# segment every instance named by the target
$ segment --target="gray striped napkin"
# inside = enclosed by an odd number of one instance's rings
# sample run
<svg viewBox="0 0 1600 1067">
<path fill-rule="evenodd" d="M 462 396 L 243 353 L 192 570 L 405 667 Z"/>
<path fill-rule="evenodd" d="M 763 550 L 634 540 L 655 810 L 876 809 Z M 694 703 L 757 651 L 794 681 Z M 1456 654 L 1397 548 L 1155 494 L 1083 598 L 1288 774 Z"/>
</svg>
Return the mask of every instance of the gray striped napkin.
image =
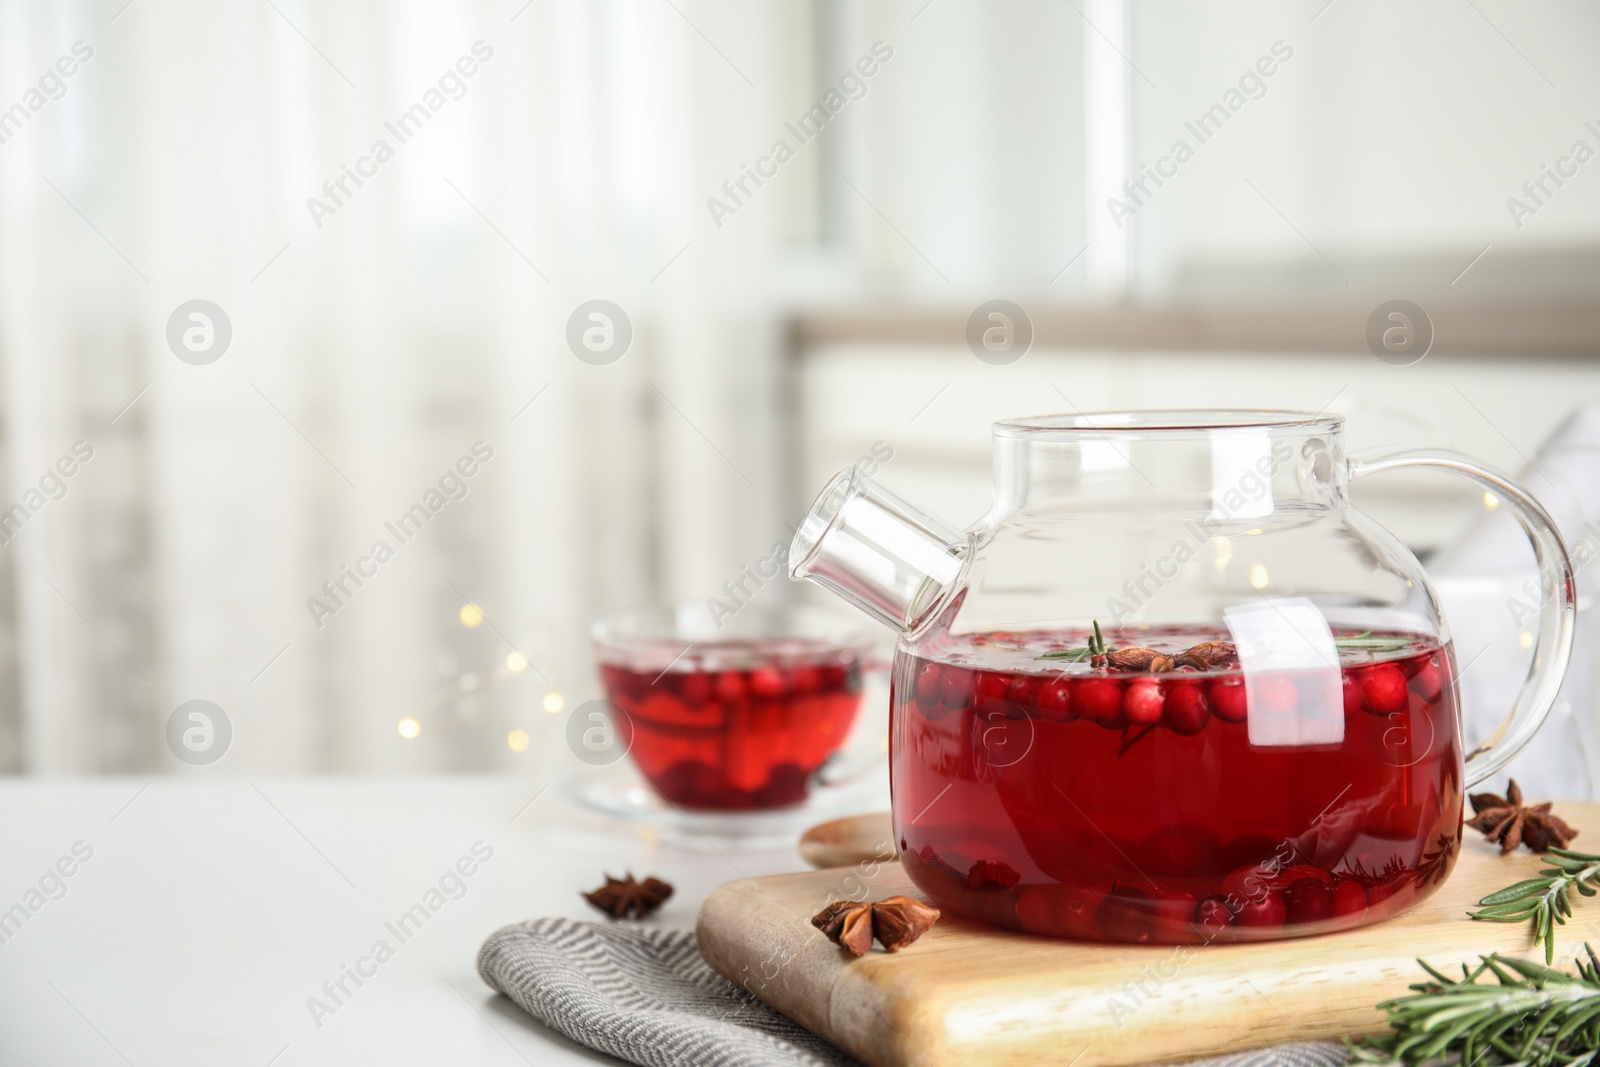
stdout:
<svg viewBox="0 0 1600 1067">
<path fill-rule="evenodd" d="M 693 932 L 547 918 L 504 927 L 489 937 L 478 955 L 478 972 L 487 984 L 505 994 L 536 1019 L 583 1045 L 645 1067 L 851 1067 L 859 1062 L 748 995 L 709 968 L 700 956 Z"/>
<path fill-rule="evenodd" d="M 850 1067 L 859 1062 L 743 992 L 710 969 L 699 955 L 693 932 L 582 922 L 551 918 L 506 926 L 488 937 L 476 961 L 481 978 L 541 1022 L 585 1046 L 645 1067 Z M 1298 1043 L 1196 1062 L 1189 1067 L 1340 1067 L 1350 1059 L 1341 1045 Z"/>
</svg>

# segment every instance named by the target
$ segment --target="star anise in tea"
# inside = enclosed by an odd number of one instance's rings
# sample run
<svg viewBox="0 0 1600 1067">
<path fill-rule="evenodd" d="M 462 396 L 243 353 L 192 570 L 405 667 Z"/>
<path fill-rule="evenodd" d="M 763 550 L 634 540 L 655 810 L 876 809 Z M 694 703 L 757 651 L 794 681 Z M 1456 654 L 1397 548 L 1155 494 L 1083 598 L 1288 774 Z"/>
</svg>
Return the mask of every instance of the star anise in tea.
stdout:
<svg viewBox="0 0 1600 1067">
<path fill-rule="evenodd" d="M 866 955 L 874 938 L 889 952 L 896 952 L 915 941 L 935 924 L 941 914 L 938 909 L 904 896 L 894 896 L 877 902 L 836 901 L 815 915 L 810 922 L 831 940 L 857 957 Z"/>
<path fill-rule="evenodd" d="M 1469 798 L 1476 816 L 1465 824 L 1485 834 L 1486 840 L 1499 842 L 1502 853 L 1513 851 L 1520 844 L 1526 844 L 1532 852 L 1541 853 L 1551 848 L 1565 848 L 1579 832 L 1552 812 L 1550 802 L 1530 806 L 1525 805 L 1520 788 L 1514 780 L 1509 780 L 1506 796 L 1489 793 L 1472 794 Z"/>
<path fill-rule="evenodd" d="M 592 892 L 581 894 L 588 903 L 609 915 L 613 920 L 629 918 L 642 919 L 655 912 L 674 893 L 673 885 L 651 876 L 637 882 L 629 872 L 621 881 L 606 874 L 606 883 Z"/>
<path fill-rule="evenodd" d="M 1125 672 L 1167 673 L 1183 666 L 1204 672 L 1214 667 L 1230 665 L 1237 661 L 1237 652 L 1234 643 L 1221 641 L 1205 641 L 1171 655 L 1143 646 L 1110 647 L 1106 642 L 1097 620 L 1093 624 L 1093 635 L 1085 646 L 1047 650 L 1036 659 L 1062 659 L 1080 663 L 1087 658 L 1092 665 Z"/>
<path fill-rule="evenodd" d="M 1221 641 L 1206 641 L 1193 646 L 1174 658 L 1180 661 L 1185 659 L 1196 660 L 1206 665 L 1198 669 L 1228 665 L 1237 661 L 1237 651 L 1234 643 Z"/>
<path fill-rule="evenodd" d="M 1231 642 L 1207 641 L 1170 655 L 1142 646 L 1130 646 L 1107 651 L 1101 658 L 1106 666 L 1119 671 L 1162 673 L 1170 672 L 1181 666 L 1187 666 L 1199 671 L 1207 671 L 1213 667 L 1230 664 L 1237 659 L 1236 648 Z"/>
<path fill-rule="evenodd" d="M 1102 656 L 1105 665 L 1115 670 L 1124 671 L 1153 671 L 1158 669 L 1155 665 L 1161 661 L 1171 662 L 1171 658 L 1155 650 L 1141 646 L 1129 646 L 1109 651 Z"/>
</svg>

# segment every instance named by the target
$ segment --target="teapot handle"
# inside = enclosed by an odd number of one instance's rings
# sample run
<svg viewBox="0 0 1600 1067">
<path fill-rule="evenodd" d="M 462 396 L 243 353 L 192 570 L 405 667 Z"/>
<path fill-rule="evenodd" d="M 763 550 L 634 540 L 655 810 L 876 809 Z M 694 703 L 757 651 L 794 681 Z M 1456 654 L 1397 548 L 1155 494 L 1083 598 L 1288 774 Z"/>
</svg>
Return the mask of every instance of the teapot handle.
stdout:
<svg viewBox="0 0 1600 1067">
<path fill-rule="evenodd" d="M 1447 450 L 1380 450 L 1351 456 L 1348 462 L 1351 478 L 1406 467 L 1431 467 L 1453 472 L 1490 490 L 1501 501 L 1511 506 L 1532 544 L 1544 592 L 1529 673 L 1510 712 L 1491 735 L 1466 757 L 1465 787 L 1472 787 L 1504 767 L 1531 739 L 1557 699 L 1574 644 L 1576 611 L 1573 565 L 1559 531 L 1548 512 L 1527 491 L 1500 472 L 1464 454 Z"/>
</svg>

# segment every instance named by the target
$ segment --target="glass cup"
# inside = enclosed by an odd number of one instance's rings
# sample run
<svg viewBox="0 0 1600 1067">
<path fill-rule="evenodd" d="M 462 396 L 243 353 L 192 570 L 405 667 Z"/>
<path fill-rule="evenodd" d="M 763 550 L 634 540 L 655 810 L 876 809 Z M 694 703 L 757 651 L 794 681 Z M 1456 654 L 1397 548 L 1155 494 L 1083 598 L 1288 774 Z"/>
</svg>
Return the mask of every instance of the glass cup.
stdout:
<svg viewBox="0 0 1600 1067">
<path fill-rule="evenodd" d="M 873 647 L 866 629 L 805 608 L 746 609 L 716 621 L 701 604 L 622 610 L 595 621 L 591 634 L 617 738 L 652 787 L 671 804 L 690 810 L 735 812 L 780 809 L 804 803 L 816 784 L 842 784 L 855 776 L 840 769 L 863 760 L 840 758 L 862 702 L 862 677 Z"/>
</svg>

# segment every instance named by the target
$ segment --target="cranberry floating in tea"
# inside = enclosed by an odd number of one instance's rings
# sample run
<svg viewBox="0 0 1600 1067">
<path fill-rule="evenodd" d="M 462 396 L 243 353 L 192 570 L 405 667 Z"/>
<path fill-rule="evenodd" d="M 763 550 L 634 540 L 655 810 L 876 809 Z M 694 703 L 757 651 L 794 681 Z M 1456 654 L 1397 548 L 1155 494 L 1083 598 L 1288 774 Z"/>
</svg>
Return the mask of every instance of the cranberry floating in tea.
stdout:
<svg viewBox="0 0 1600 1067">
<path fill-rule="evenodd" d="M 1575 619 L 1571 562 L 1548 514 L 1523 488 L 1465 455 L 1429 450 L 1346 455 L 1341 416 L 1269 411 L 1167 411 L 1022 418 L 994 425 L 995 490 L 989 513 L 961 532 L 850 469 L 840 473 L 815 501 L 791 548 L 792 576 L 814 580 L 900 633 L 892 670 L 891 780 L 894 832 L 907 875 L 942 908 L 1034 933 L 1098 941 L 1196 943 L 1276 939 L 1345 929 L 1390 917 L 1433 892 L 1449 874 L 1461 845 L 1464 790 L 1498 770 L 1528 742 L 1553 703 L 1570 655 Z M 1468 753 L 1462 736 L 1455 660 L 1446 626 L 1421 565 L 1397 539 L 1349 504 L 1350 478 L 1404 467 L 1438 467 L 1474 481 L 1516 510 L 1531 538 L 1546 590 L 1529 678 L 1497 736 Z"/>
</svg>

